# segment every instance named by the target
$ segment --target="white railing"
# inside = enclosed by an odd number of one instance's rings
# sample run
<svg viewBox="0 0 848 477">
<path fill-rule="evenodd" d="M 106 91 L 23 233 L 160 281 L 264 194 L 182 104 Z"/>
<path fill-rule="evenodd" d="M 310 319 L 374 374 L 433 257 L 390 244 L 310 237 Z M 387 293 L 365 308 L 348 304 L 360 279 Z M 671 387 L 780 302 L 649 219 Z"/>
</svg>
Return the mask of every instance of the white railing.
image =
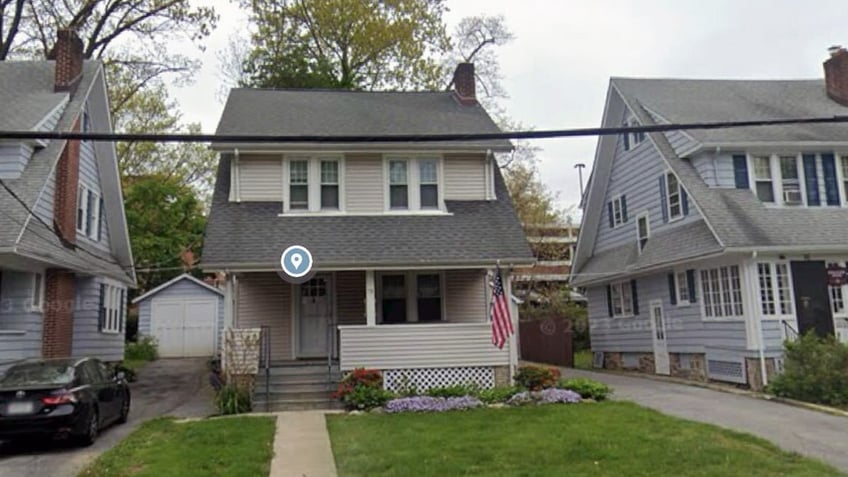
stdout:
<svg viewBox="0 0 848 477">
<path fill-rule="evenodd" d="M 500 350 L 492 344 L 490 323 L 428 323 L 426 324 L 402 324 L 367 326 L 363 325 L 339 326 L 340 334 L 340 366 L 344 371 L 356 368 L 391 369 L 407 369 L 449 367 L 493 366 L 509 366 L 509 354 L 508 345 Z"/>
</svg>

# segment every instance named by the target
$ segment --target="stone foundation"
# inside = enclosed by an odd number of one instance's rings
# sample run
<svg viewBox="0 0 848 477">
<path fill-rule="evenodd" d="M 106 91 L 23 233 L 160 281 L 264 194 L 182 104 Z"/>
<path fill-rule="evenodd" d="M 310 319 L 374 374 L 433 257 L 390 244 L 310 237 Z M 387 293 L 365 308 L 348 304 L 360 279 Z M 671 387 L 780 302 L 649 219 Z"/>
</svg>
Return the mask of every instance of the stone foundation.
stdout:
<svg viewBox="0 0 848 477">
<path fill-rule="evenodd" d="M 509 374 L 510 370 L 509 366 L 494 366 L 494 380 L 495 386 L 508 386 L 512 384 L 510 380 Z"/>
<path fill-rule="evenodd" d="M 764 389 L 761 370 L 762 370 L 760 360 L 759 358 L 745 358 L 748 384 L 751 390 L 760 392 Z M 776 375 L 775 362 L 775 358 L 766 358 L 765 361 L 767 378 L 771 381 Z"/>
<path fill-rule="evenodd" d="M 657 373 L 656 372 L 655 362 L 653 354 L 642 354 L 639 358 L 639 366 L 638 370 L 643 373 L 653 374 Z"/>
<path fill-rule="evenodd" d="M 703 382 L 708 380 L 706 369 L 706 360 L 704 354 L 689 354 L 690 358 L 690 368 L 685 368 L 681 367 L 681 353 L 670 353 L 670 364 L 671 376 L 686 379 Z"/>
<path fill-rule="evenodd" d="M 604 352 L 603 369 L 618 370 L 624 369 L 622 359 L 622 353 L 618 352 Z"/>
</svg>

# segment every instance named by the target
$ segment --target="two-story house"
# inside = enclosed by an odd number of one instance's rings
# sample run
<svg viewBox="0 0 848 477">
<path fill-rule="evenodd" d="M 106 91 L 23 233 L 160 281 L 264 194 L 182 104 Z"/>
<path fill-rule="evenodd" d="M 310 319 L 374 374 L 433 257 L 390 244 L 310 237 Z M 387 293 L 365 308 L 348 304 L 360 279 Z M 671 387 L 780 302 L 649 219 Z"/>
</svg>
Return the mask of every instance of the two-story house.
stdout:
<svg viewBox="0 0 848 477">
<path fill-rule="evenodd" d="M 207 272 L 227 272 L 225 326 L 232 328 L 265 328 L 271 361 L 279 367 L 302 365 L 301 373 L 323 375 L 324 382 L 307 389 L 322 391 L 297 397 L 327 399 L 327 368 L 310 371 L 306 364 L 317 363 L 344 371 L 360 367 L 382 370 L 386 386 L 393 389 L 407 381 L 420 388 L 474 381 L 484 386 L 508 382 L 517 359 L 513 340 L 501 349 L 493 345 L 489 314 L 492 274 L 500 265 L 507 295 L 512 282 L 510 268 L 534 261 L 493 154 L 512 150 L 511 142 L 501 140 L 440 142 L 389 142 L 385 136 L 500 132 L 476 99 L 473 64 L 462 64 L 455 75 L 455 92 L 364 92 L 360 91 L 232 89 L 217 130 L 217 135 L 340 136 L 374 138 L 365 142 L 214 143 L 212 147 L 220 153 L 220 164 L 205 240 L 202 268 Z M 278 276 L 282 252 L 294 244 L 310 250 L 317 274 L 306 283 L 292 284 Z"/>
<path fill-rule="evenodd" d="M 126 289 L 135 283 L 114 143 L 101 141 L 29 140 L 1 139 L 0 144 L 0 323 L 0 365 L 19 359 L 45 357 L 95 356 L 107 361 L 123 360 Z M 0 61 L 0 101 L 4 106 L 0 129 L 23 131 L 88 131 L 111 132 L 111 126 L 103 65 L 98 61 L 83 61 L 81 42 L 71 30 L 61 30 L 50 61 Z"/>
<path fill-rule="evenodd" d="M 836 123 L 696 130 L 604 136 L 599 139 L 591 182 L 585 197 L 584 220 L 575 258 L 573 283 L 588 290 L 591 341 L 597 367 L 638 369 L 652 373 L 735 382 L 758 388 L 780 367 L 784 339 L 803 333 L 836 334 L 848 340 L 848 288 L 845 277 L 848 241 L 848 124 Z M 848 51 L 838 48 L 824 64 L 825 80 L 694 80 L 613 78 L 610 83 L 603 122 L 604 127 L 681 123 L 839 116 L 848 115 Z"/>
</svg>

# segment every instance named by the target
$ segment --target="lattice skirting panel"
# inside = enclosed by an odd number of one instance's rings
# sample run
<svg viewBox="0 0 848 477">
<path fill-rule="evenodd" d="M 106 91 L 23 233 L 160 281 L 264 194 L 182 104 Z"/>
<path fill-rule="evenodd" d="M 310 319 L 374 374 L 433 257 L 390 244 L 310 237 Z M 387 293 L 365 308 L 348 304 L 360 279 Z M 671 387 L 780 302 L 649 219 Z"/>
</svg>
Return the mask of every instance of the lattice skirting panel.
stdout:
<svg viewBox="0 0 848 477">
<path fill-rule="evenodd" d="M 452 368 L 428 368 L 383 370 L 384 388 L 393 391 L 398 391 L 413 386 L 420 392 L 431 388 L 456 385 L 475 384 L 486 389 L 494 387 L 495 381 L 495 372 L 493 367 L 456 367 Z"/>
<path fill-rule="evenodd" d="M 710 379 L 746 384 L 747 379 L 744 360 L 721 360 L 708 357 L 707 364 L 708 375 Z"/>
</svg>

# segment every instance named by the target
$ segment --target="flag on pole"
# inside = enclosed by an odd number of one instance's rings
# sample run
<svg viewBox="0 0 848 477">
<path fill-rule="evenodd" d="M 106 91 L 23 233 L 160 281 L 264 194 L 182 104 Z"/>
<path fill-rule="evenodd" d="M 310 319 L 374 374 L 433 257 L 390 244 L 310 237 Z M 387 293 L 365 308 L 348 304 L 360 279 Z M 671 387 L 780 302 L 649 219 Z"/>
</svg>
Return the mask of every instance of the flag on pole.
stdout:
<svg viewBox="0 0 848 477">
<path fill-rule="evenodd" d="M 509 300 L 505 293 L 503 283 L 502 274 L 498 266 L 493 282 L 491 283 L 492 291 L 491 313 L 492 335 L 492 343 L 499 348 L 503 348 L 507 340 L 514 332 L 509 309 Z"/>
</svg>

